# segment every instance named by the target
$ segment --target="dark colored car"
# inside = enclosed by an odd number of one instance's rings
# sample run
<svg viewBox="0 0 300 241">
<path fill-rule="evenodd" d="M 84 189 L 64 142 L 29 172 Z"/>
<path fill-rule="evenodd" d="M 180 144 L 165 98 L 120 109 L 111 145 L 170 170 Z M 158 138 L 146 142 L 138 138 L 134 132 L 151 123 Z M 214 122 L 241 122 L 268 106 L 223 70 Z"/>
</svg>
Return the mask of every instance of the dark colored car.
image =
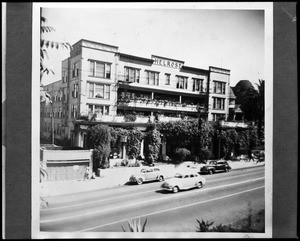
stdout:
<svg viewBox="0 0 300 241">
<path fill-rule="evenodd" d="M 229 165 L 226 161 L 210 161 L 209 164 L 208 164 L 204 166 L 200 169 L 200 173 L 213 174 L 217 172 L 223 171 L 227 172 L 230 171 L 231 167 Z"/>
</svg>

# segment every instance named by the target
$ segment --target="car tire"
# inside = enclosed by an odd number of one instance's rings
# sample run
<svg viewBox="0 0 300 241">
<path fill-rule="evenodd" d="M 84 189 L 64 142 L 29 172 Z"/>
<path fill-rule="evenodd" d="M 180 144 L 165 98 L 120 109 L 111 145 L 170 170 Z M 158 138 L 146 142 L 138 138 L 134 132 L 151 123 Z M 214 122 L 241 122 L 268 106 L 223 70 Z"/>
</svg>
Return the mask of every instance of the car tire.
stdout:
<svg viewBox="0 0 300 241">
<path fill-rule="evenodd" d="M 213 170 L 209 170 L 209 174 L 212 175 L 214 173 Z"/>
<path fill-rule="evenodd" d="M 227 167 L 225 171 L 228 172 L 231 170 L 228 168 Z"/>
<path fill-rule="evenodd" d="M 173 189 L 173 193 L 177 193 L 179 190 L 179 189 L 176 185 Z"/>
<path fill-rule="evenodd" d="M 138 178 L 137 180 L 137 184 L 140 185 L 144 182 L 143 181 L 142 178 Z"/>
<path fill-rule="evenodd" d="M 198 189 L 199 187 L 199 189 L 203 187 L 203 185 L 201 181 L 200 181 L 197 186 Z"/>
<path fill-rule="evenodd" d="M 158 180 L 161 182 L 164 181 L 164 177 L 163 176 L 159 176 Z"/>
</svg>

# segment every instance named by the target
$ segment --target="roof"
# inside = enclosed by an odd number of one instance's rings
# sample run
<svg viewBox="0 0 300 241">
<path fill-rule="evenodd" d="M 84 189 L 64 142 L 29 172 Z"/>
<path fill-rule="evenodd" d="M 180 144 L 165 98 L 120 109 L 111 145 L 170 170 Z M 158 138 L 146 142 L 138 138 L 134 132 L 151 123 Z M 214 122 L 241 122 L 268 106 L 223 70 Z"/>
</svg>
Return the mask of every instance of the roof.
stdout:
<svg viewBox="0 0 300 241">
<path fill-rule="evenodd" d="M 119 57 L 122 57 L 135 60 L 141 61 L 149 63 L 153 63 L 154 61 L 153 59 L 145 58 L 137 56 L 125 54 L 123 53 L 117 53 L 121 56 Z"/>
</svg>

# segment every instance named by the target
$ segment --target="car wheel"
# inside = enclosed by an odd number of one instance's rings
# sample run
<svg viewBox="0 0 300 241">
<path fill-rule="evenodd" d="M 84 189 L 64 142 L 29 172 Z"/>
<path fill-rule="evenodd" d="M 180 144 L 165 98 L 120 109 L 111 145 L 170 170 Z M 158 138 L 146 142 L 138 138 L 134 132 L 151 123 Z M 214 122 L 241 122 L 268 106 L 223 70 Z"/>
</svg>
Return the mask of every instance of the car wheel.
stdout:
<svg viewBox="0 0 300 241">
<path fill-rule="evenodd" d="M 158 180 L 161 182 L 164 181 L 164 177 L 163 176 L 159 176 Z"/>
<path fill-rule="evenodd" d="M 226 170 L 224 171 L 229 172 L 230 170 L 226 168 Z"/>
<path fill-rule="evenodd" d="M 179 190 L 179 189 L 176 185 L 173 189 L 173 193 L 177 193 Z"/>
<path fill-rule="evenodd" d="M 142 178 L 138 178 L 137 181 L 138 186 L 139 185 L 143 183 L 143 182 Z"/>
<path fill-rule="evenodd" d="M 213 171 L 211 170 L 209 170 L 209 174 L 212 175 L 213 173 Z"/>
<path fill-rule="evenodd" d="M 203 185 L 201 181 L 200 181 L 197 186 L 198 189 L 199 187 L 199 189 L 203 187 Z"/>
</svg>

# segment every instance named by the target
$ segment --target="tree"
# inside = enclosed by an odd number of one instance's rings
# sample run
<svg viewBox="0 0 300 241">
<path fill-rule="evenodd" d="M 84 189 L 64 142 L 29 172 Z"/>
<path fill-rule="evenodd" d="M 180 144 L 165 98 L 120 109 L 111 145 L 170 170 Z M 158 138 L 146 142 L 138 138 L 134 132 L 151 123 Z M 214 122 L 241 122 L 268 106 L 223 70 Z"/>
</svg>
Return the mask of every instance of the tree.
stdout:
<svg viewBox="0 0 300 241">
<path fill-rule="evenodd" d="M 161 142 L 161 134 L 156 128 L 153 129 L 148 131 L 145 136 L 145 157 L 146 161 L 148 164 L 152 164 L 155 160 L 157 160 L 159 155 Z"/>
<path fill-rule="evenodd" d="M 45 58 L 49 58 L 48 56 L 47 49 L 51 48 L 62 49 L 66 48 L 67 49 L 72 49 L 72 46 L 67 42 L 60 42 L 52 41 L 45 39 L 43 35 L 46 33 L 50 33 L 56 30 L 54 28 L 50 26 L 44 25 L 47 21 L 45 17 L 41 16 L 40 23 L 40 30 L 41 34 L 40 45 L 40 102 L 45 102 L 46 104 L 51 103 L 51 97 L 44 89 L 44 87 L 42 83 L 42 78 L 45 73 L 48 74 L 50 73 L 55 74 L 53 70 L 49 69 L 45 64 Z"/>
<path fill-rule="evenodd" d="M 255 89 L 250 88 L 240 93 L 240 100 L 241 108 L 245 115 L 245 119 L 256 122 L 258 127 L 258 136 L 260 140 L 262 139 L 263 135 L 262 130 L 263 132 L 264 116 L 264 101 L 265 81 L 260 79 L 259 78 L 259 83 L 255 85 L 257 85 L 257 90 Z"/>
<path fill-rule="evenodd" d="M 94 149 L 93 152 L 93 166 L 95 173 L 97 169 L 98 168 L 105 168 L 109 167 L 109 157 L 111 149 L 110 147 L 111 143 L 111 139 L 110 128 L 109 126 L 105 125 L 98 124 L 88 129 L 87 142 L 87 144 L 90 149 Z"/>
<path fill-rule="evenodd" d="M 135 158 L 140 154 L 141 146 L 141 141 L 143 137 L 143 133 L 135 128 L 133 129 L 128 131 L 127 142 L 127 146 L 126 144 L 127 149 L 127 153 L 130 159 L 131 158 Z"/>
<path fill-rule="evenodd" d="M 201 155 L 201 150 L 204 148 L 208 148 L 211 144 L 213 138 L 214 132 L 214 128 L 209 122 L 205 121 L 194 120 L 186 121 L 180 120 L 182 121 L 170 122 L 162 123 L 158 124 L 158 129 L 165 137 L 167 142 L 173 147 L 174 151 L 178 148 L 185 148 L 191 151 L 194 156 L 198 156 Z M 176 153 L 169 153 L 170 157 Z"/>
</svg>

